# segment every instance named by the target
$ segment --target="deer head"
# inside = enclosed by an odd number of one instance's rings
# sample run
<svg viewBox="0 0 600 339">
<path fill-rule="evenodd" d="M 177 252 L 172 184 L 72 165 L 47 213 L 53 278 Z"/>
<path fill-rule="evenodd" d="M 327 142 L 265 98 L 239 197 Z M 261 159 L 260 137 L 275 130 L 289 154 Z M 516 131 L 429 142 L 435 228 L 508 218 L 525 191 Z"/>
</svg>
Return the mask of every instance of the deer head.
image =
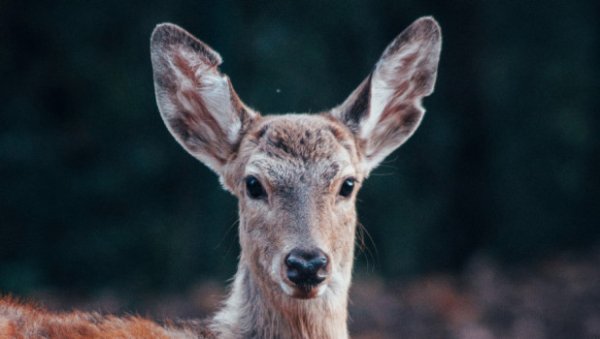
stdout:
<svg viewBox="0 0 600 339">
<path fill-rule="evenodd" d="M 426 17 L 418 20 L 405 30 L 388 46 L 370 74 L 341 105 L 321 114 L 296 114 L 264 116 L 242 103 L 228 78 L 217 69 L 222 60 L 219 54 L 184 30 L 172 24 L 161 24 L 155 30 L 151 39 L 151 50 L 156 96 L 161 115 L 168 129 L 185 150 L 216 172 L 225 188 L 239 199 L 240 221 L 239 231 L 241 246 L 240 268 L 264 298 L 281 301 L 274 306 L 300 299 L 345 299 L 351 278 L 356 222 L 355 198 L 358 190 L 367 176 L 383 159 L 407 140 L 420 124 L 424 113 L 420 100 L 433 92 L 441 46 L 440 29 L 434 19 Z"/>
</svg>

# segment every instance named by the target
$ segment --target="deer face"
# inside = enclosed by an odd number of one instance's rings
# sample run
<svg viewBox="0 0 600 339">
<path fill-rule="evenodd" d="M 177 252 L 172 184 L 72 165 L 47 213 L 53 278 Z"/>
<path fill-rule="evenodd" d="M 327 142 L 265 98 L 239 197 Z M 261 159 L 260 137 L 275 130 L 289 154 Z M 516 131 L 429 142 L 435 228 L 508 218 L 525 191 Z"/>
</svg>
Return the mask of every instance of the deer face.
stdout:
<svg viewBox="0 0 600 339">
<path fill-rule="evenodd" d="M 353 136 L 347 128 L 334 120 L 329 120 L 321 116 L 289 115 L 261 119 L 242 139 L 239 153 L 226 174 L 226 182 L 240 200 L 240 238 L 243 255 L 260 281 L 276 285 L 287 295 L 300 298 L 312 298 L 325 292 L 328 286 L 345 285 L 351 270 L 356 219 L 354 203 L 357 189 L 364 176 L 359 163 L 360 158 Z"/>
<path fill-rule="evenodd" d="M 217 70 L 222 58 L 217 53 L 182 29 L 170 24 L 159 25 L 152 34 L 151 49 L 157 102 L 163 119 L 176 140 L 191 154 L 219 174 L 223 186 L 239 198 L 241 258 L 255 284 L 265 293 L 305 299 L 319 297 L 325 294 L 344 295 L 350 283 L 356 222 L 355 199 L 357 190 L 372 169 L 413 134 L 425 113 L 420 100 L 433 92 L 441 44 L 439 26 L 432 18 L 422 18 L 411 25 L 390 44 L 371 73 L 342 105 L 320 115 L 304 115 L 262 116 L 241 103 L 228 78 Z"/>
</svg>

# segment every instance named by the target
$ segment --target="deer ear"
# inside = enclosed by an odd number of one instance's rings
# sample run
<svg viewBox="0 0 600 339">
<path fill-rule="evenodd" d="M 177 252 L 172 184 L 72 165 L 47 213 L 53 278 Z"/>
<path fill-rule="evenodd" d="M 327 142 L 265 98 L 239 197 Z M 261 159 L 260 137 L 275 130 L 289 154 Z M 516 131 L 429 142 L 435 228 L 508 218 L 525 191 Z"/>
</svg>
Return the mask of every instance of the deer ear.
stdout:
<svg viewBox="0 0 600 339">
<path fill-rule="evenodd" d="M 411 136 L 419 125 L 424 113 L 421 103 L 422 98 L 431 94 L 435 83 L 441 46 L 441 36 L 440 27 L 432 17 L 425 17 L 417 20 L 400 34 L 386 49 L 372 72 L 350 96 L 343 104 L 333 109 L 331 114 L 350 128 L 363 146 L 364 164 L 367 173 L 377 166 L 382 160 Z"/>
<path fill-rule="evenodd" d="M 230 155 L 234 153 L 243 133 L 258 115 L 243 104 L 233 89 L 228 77 L 219 72 L 218 67 L 222 61 L 219 54 L 178 26 L 171 24 L 161 24 L 156 27 L 151 37 L 151 53 L 156 99 L 162 117 L 168 129 L 179 143 L 191 154 L 220 175 Z"/>
</svg>

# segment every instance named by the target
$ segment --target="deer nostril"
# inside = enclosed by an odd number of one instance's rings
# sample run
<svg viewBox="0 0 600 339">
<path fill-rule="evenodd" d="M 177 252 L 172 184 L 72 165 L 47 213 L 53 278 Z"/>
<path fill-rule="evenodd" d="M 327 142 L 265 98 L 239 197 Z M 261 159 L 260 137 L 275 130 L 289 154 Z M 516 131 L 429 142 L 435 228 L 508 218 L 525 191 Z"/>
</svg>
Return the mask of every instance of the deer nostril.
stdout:
<svg viewBox="0 0 600 339">
<path fill-rule="evenodd" d="M 328 262 L 327 256 L 321 250 L 308 251 L 304 250 L 294 249 L 288 255 L 285 260 L 287 268 L 286 274 L 289 280 L 295 284 L 301 286 L 315 286 L 322 282 L 326 279 L 327 275 L 326 269 Z"/>
<path fill-rule="evenodd" d="M 286 259 L 286 264 L 289 268 L 302 270 L 305 269 L 308 264 L 303 258 L 291 253 Z"/>
<path fill-rule="evenodd" d="M 315 267 L 320 268 L 326 266 L 328 261 L 326 256 L 323 255 L 321 256 L 316 257 L 309 261 L 309 264 Z"/>
</svg>

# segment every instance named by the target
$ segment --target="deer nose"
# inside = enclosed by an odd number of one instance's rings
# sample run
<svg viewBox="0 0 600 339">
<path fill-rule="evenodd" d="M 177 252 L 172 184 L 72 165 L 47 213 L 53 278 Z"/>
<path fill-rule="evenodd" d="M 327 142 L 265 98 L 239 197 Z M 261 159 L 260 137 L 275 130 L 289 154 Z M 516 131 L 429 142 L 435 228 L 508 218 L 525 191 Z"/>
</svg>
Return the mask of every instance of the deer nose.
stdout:
<svg viewBox="0 0 600 339">
<path fill-rule="evenodd" d="M 298 286 L 303 287 L 312 287 L 318 285 L 326 279 L 328 274 L 327 270 L 328 260 L 327 256 L 322 250 L 311 250 L 293 249 L 284 260 L 287 267 L 287 276 L 289 280 Z"/>
</svg>

